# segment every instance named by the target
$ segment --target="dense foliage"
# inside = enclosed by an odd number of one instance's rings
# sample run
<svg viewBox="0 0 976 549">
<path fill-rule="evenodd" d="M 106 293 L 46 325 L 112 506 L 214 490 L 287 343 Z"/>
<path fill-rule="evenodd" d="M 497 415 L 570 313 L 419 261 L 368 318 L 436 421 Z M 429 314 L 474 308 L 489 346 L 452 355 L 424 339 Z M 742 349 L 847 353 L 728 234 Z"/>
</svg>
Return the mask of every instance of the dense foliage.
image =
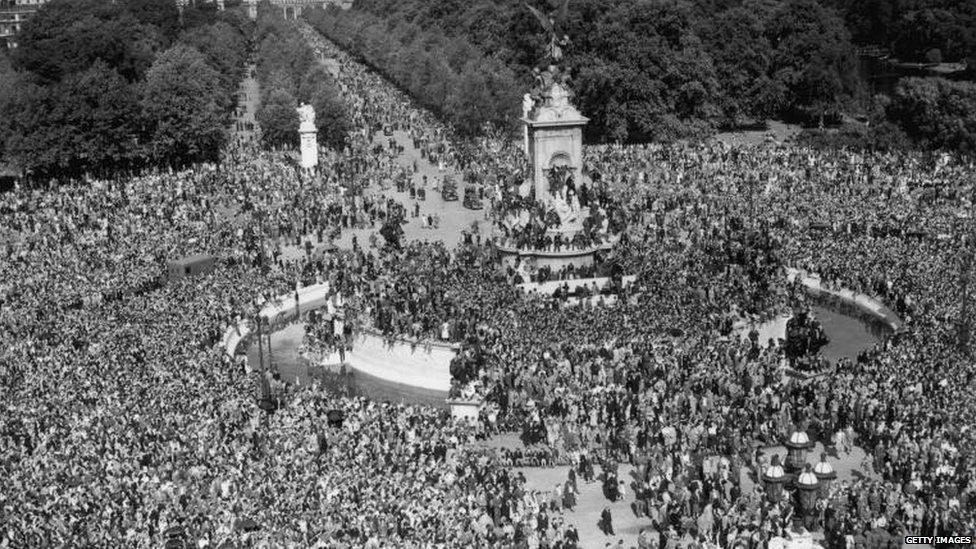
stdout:
<svg viewBox="0 0 976 549">
<path fill-rule="evenodd" d="M 347 107 L 340 98 L 338 89 L 332 77 L 324 70 L 307 42 L 286 22 L 280 18 L 278 12 L 267 5 L 261 5 L 259 16 L 257 62 L 257 74 L 261 91 L 261 104 L 256 115 L 257 120 L 261 128 L 262 142 L 267 148 L 296 147 L 299 142 L 298 128 L 299 118 L 296 109 L 300 104 L 311 104 L 314 109 L 319 143 L 338 149 L 344 146 L 351 125 Z"/>
<path fill-rule="evenodd" d="M 900 59 L 907 61 L 950 61 L 955 62 L 976 57 L 976 2 L 965 0 L 824 0 L 841 11 L 854 38 L 858 43 L 878 45 L 889 48 Z"/>
<path fill-rule="evenodd" d="M 157 165 L 177 166 L 216 158 L 225 139 L 224 131 L 235 103 L 234 92 L 242 72 L 250 32 L 246 18 L 236 12 L 213 12 L 211 17 L 193 7 L 187 10 L 182 26 L 174 3 L 169 0 L 129 0 L 109 4 L 98 0 L 54 0 L 44 5 L 25 25 L 12 59 L 13 65 L 0 86 L 0 159 L 15 165 L 35 178 L 76 177 L 86 173 L 105 174 Z"/>
<path fill-rule="evenodd" d="M 161 160 L 174 160 L 194 158 L 203 159 L 211 155 L 211 151 L 219 151 L 224 141 L 225 110 L 221 104 L 221 81 L 216 70 L 207 63 L 202 53 L 188 46 L 179 44 L 161 54 L 151 68 L 144 84 L 142 106 L 146 121 L 151 129 L 152 157 Z"/>
<path fill-rule="evenodd" d="M 334 9 L 307 12 L 308 21 L 322 33 L 348 50 L 353 52 L 414 96 L 421 104 L 453 123 L 460 133 L 469 135 L 479 132 L 486 123 L 498 126 L 511 126 L 521 103 L 521 87 L 514 71 L 498 58 L 485 55 L 462 37 L 447 37 L 441 30 L 410 22 L 396 23 L 373 14 L 354 10 L 344 11 Z"/>
<path fill-rule="evenodd" d="M 904 112 L 905 86 L 892 98 L 870 98 L 858 73 L 855 44 L 888 47 L 903 61 L 970 61 L 976 67 L 976 3 L 932 0 L 573 0 L 560 18 L 557 0 L 530 0 L 540 11 L 556 14 L 558 28 L 571 39 L 565 58 L 580 109 L 591 118 L 586 137 L 590 142 L 667 140 L 704 135 L 719 129 L 747 126 L 773 117 L 810 126 L 840 124 L 846 112 L 872 113 L 870 126 L 843 128 L 841 143 L 864 148 L 905 147 L 907 132 L 918 145 L 967 150 L 974 137 L 965 123 L 941 137 L 931 132 L 949 116 L 972 118 L 976 107 L 956 101 L 967 85 L 928 84 L 930 107 L 913 117 Z M 520 0 L 477 0 L 473 2 L 434 0 L 358 0 L 351 11 L 309 11 L 308 20 L 320 31 L 409 91 L 418 101 L 454 124 L 461 133 L 476 133 L 487 122 L 510 128 L 517 126 L 519 95 L 533 86 L 532 70 L 545 64 L 546 33 Z"/>
<path fill-rule="evenodd" d="M 841 16 L 814 0 L 693 2 L 689 0 L 578 0 L 569 3 L 567 17 L 560 23 L 571 41 L 565 64 L 571 68 L 578 104 L 589 117 L 588 139 L 598 141 L 639 141 L 692 136 L 774 115 L 814 123 L 826 114 L 834 114 L 858 92 L 853 47 Z M 317 28 L 376 67 L 459 127 L 461 131 L 476 129 L 483 121 L 514 120 L 512 96 L 532 86 L 532 69 L 544 64 L 545 33 L 520 1 L 443 2 L 439 0 L 361 0 L 349 12 L 314 12 L 307 17 Z M 479 89 L 500 103 L 497 107 L 481 97 L 467 99 L 462 89 Z M 474 80 L 497 78 L 497 90 Z M 534 1 L 541 10 L 552 11 L 546 2 Z"/>
<path fill-rule="evenodd" d="M 900 81 L 888 111 L 891 118 L 897 121 L 908 130 L 910 135 L 927 147 L 956 150 L 971 154 L 976 154 L 976 84 L 969 82 L 955 82 L 939 78 L 908 78 Z"/>
</svg>

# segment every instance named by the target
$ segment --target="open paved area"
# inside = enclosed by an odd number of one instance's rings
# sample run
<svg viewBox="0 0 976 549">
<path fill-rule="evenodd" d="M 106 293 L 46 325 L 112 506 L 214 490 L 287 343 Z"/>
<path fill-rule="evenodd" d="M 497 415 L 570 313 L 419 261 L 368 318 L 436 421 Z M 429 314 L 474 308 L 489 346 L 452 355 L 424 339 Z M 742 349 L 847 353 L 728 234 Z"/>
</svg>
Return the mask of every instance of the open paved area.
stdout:
<svg viewBox="0 0 976 549">
<path fill-rule="evenodd" d="M 490 221 L 486 220 L 486 210 L 473 210 L 465 208 L 462 204 L 464 185 L 459 174 L 451 170 L 442 170 L 421 156 L 421 151 L 414 146 L 406 132 L 394 131 L 392 137 L 405 151 L 398 157 L 398 162 L 405 167 L 417 166 L 417 171 L 413 178 L 418 183 L 426 176 L 428 181 L 425 200 L 410 199 L 408 191 L 398 192 L 395 186 L 385 190 L 373 185 L 366 192 L 370 194 L 378 194 L 393 198 L 405 206 L 410 213 L 407 219 L 408 223 L 403 226 L 405 238 L 409 240 L 430 241 L 440 241 L 452 248 L 461 238 L 462 231 L 470 231 L 473 222 L 478 222 L 480 231 L 487 235 L 490 230 Z M 458 186 L 459 201 L 445 201 L 433 185 L 438 184 L 447 176 L 453 177 Z M 361 244 L 368 242 L 369 234 L 378 231 L 378 229 L 345 230 L 337 243 L 342 247 L 351 247 L 351 239 L 355 235 Z M 423 227 L 423 219 L 431 214 L 439 217 L 438 228 Z M 379 132 L 374 137 L 374 141 L 385 143 L 388 137 Z M 412 214 L 416 205 L 420 207 L 420 215 L 414 218 Z"/>
<path fill-rule="evenodd" d="M 600 469 L 596 468 L 597 476 L 593 482 L 588 483 L 578 478 L 579 492 L 576 508 L 562 511 L 566 524 L 575 524 L 580 534 L 582 548 L 614 546 L 621 541 L 624 547 L 636 547 L 641 529 L 650 526 L 651 522 L 647 518 L 637 517 L 632 509 L 633 497 L 632 483 L 637 477 L 637 472 L 632 465 L 624 463 L 619 466 L 618 476 L 627 482 L 628 494 L 612 503 L 603 493 Z M 826 449 L 819 441 L 809 452 L 807 461 L 813 463 L 819 460 L 821 454 L 827 452 L 827 460 L 837 473 L 837 482 L 850 483 L 859 479 L 877 480 L 879 475 L 871 469 L 864 450 L 854 445 L 848 453 L 842 449 Z M 526 488 L 550 493 L 558 486 L 562 486 L 568 478 L 569 466 L 550 467 L 520 467 L 516 469 L 526 477 Z M 493 437 L 481 445 L 492 448 L 526 448 L 515 434 L 502 434 Z M 739 481 L 743 493 L 751 493 L 756 486 L 757 472 L 751 468 L 747 467 L 742 469 Z M 604 508 L 610 509 L 613 520 L 615 536 L 605 535 L 597 526 Z M 774 455 L 778 455 L 782 461 L 786 456 L 786 449 L 782 446 L 762 448 L 763 461 L 768 464 Z M 814 539 L 823 540 L 823 532 L 814 532 Z"/>
</svg>

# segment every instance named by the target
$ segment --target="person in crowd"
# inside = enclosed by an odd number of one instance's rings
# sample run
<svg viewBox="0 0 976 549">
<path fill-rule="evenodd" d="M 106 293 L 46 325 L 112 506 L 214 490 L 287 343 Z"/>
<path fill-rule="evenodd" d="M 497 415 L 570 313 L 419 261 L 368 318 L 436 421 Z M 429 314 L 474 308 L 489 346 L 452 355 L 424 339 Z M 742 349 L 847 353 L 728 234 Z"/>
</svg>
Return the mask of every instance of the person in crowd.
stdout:
<svg viewBox="0 0 976 549">
<path fill-rule="evenodd" d="M 968 230 L 973 163 L 920 153 L 822 152 L 790 144 L 727 146 L 716 142 L 586 147 L 585 178 L 546 201 L 528 201 L 518 191 L 527 171 L 515 142 L 494 153 L 472 145 L 355 60 L 302 27 L 318 53 L 336 58 L 355 130 L 343 151 L 323 151 L 317 172 L 296 172 L 282 156 L 245 143 L 226 152 L 220 164 L 40 187 L 19 187 L 0 196 L 0 385 L 4 392 L 0 431 L 0 547 L 160 547 L 170 540 L 200 547 L 396 547 L 579 546 L 579 532 L 557 509 L 575 507 L 578 488 L 572 476 L 546 493 L 531 491 L 511 467 L 556 462 L 592 483 L 599 463 L 607 498 L 631 503 L 662 538 L 658 546 L 760 546 L 789 533 L 798 510 L 791 499 L 771 503 L 759 484 L 750 489 L 741 480 L 747 469 L 762 474 L 755 448 L 778 445 L 799 424 L 816 440 L 836 439 L 839 451 L 864 450 L 865 476 L 836 483 L 821 500 L 814 522 L 832 546 L 886 541 L 906 534 L 945 535 L 972 532 L 976 526 L 976 409 L 973 399 L 959 398 L 976 383 L 972 362 L 959 346 L 958 245 Z M 327 284 L 333 309 L 308 317 L 304 351 L 322 356 L 354 345 L 358 334 L 371 332 L 389 341 L 446 341 L 460 347 L 452 369 L 453 393 L 483 397 L 488 406 L 479 423 L 462 424 L 435 408 L 372 401 L 320 383 L 276 387 L 277 412 L 265 412 L 256 389 L 267 373 L 230 355 L 220 341 L 271 301 L 310 284 Z M 783 344 L 748 338 L 749 327 L 822 299 L 786 275 L 793 269 L 818 276 L 821 288 L 868 295 L 900 316 L 900 331 L 883 333 L 880 344 L 834 364 L 831 375 L 802 379 L 781 375 L 789 360 Z M 493 186 L 491 217 L 497 228 L 453 247 L 442 242 L 331 246 L 347 233 L 405 221 L 408 209 L 391 189 L 417 189 L 415 169 L 400 159 L 404 145 L 381 134 L 404 132 L 426 160 Z M 613 302 L 562 302 L 515 288 L 517 273 L 499 267 L 498 246 L 537 249 L 606 246 L 606 255 L 596 268 L 534 271 L 535 280 L 569 280 L 614 270 L 635 276 Z M 166 259 L 204 253 L 217 257 L 215 271 L 171 281 L 161 277 Z M 482 452 L 472 442 L 500 432 L 519 434 L 525 449 Z M 570 238 L 554 237 L 573 218 L 582 226 Z M 604 508 L 599 529 L 613 536 L 610 507 Z M 621 488 L 620 464 L 634 469 Z"/>
</svg>

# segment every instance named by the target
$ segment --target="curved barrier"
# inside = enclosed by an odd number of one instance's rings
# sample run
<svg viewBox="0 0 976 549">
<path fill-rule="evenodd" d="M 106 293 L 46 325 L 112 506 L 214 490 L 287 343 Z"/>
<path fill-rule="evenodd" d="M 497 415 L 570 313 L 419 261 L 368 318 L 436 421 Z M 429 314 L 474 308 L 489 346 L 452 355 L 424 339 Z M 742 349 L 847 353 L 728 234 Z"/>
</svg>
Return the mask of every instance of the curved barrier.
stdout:
<svg viewBox="0 0 976 549">
<path fill-rule="evenodd" d="M 542 250 L 522 249 L 505 245 L 495 245 L 504 265 L 513 266 L 517 260 L 533 259 L 538 267 L 548 266 L 553 269 L 559 269 L 571 265 L 578 267 L 593 264 L 594 256 L 597 252 L 605 252 L 612 249 L 612 243 L 606 243 L 586 248 L 563 250 Z"/>
<path fill-rule="evenodd" d="M 506 245 L 496 245 L 497 249 L 504 254 L 517 255 L 521 257 L 533 257 L 556 258 L 572 257 L 590 254 L 600 251 L 607 251 L 612 249 L 613 244 L 608 242 L 586 248 L 582 248 L 563 250 L 546 250 L 524 249 Z"/>
<path fill-rule="evenodd" d="M 552 280 L 544 282 L 528 282 L 516 285 L 518 288 L 528 293 L 537 292 L 542 294 L 551 295 L 559 288 L 564 286 L 568 286 L 570 293 L 574 292 L 580 287 L 584 286 L 590 289 L 603 290 L 610 282 L 610 277 L 597 277 L 595 278 L 588 278 L 557 280 Z M 636 279 L 636 275 L 628 275 L 622 277 L 622 282 L 625 287 L 633 283 Z"/>
<path fill-rule="evenodd" d="M 791 283 L 799 277 L 799 281 L 811 295 L 830 301 L 835 301 L 847 306 L 853 307 L 864 316 L 873 321 L 883 324 L 893 332 L 898 332 L 904 330 L 904 323 L 899 316 L 875 298 L 846 289 L 837 290 L 824 287 L 819 276 L 793 268 L 787 268 L 787 278 Z"/>
<path fill-rule="evenodd" d="M 810 296 L 842 314 L 849 316 L 857 315 L 875 328 L 885 332 L 897 332 L 904 329 L 904 322 L 893 312 L 877 299 L 845 289 L 836 290 L 825 288 L 821 283 L 820 277 L 794 268 L 787 268 L 787 278 L 791 283 L 800 276 L 800 282 Z M 781 339 L 785 337 L 786 323 L 792 315 L 784 314 L 764 322 L 754 323 L 743 321 L 738 321 L 735 327 L 741 338 L 746 338 L 750 330 L 754 328 L 759 332 L 759 341 L 765 342 L 771 339 Z"/>
<path fill-rule="evenodd" d="M 345 364 L 353 369 L 389 382 L 436 391 L 450 391 L 450 362 L 456 355 L 457 345 L 438 341 L 415 341 L 404 338 L 397 338 L 390 341 L 377 332 L 370 330 L 364 330 L 356 336 L 352 351 L 346 354 Z M 280 296 L 264 306 L 258 314 L 272 325 L 296 318 L 302 313 L 322 307 L 328 302 L 330 289 L 327 283 L 300 288 L 296 293 Z M 227 355 L 232 357 L 238 354 L 240 346 L 253 331 L 246 320 L 239 325 L 227 327 L 221 341 L 221 345 Z M 322 361 L 320 365 L 340 364 L 339 358 L 337 354 Z"/>
<path fill-rule="evenodd" d="M 295 293 L 279 296 L 263 307 L 258 314 L 270 323 L 274 324 L 297 317 L 302 313 L 322 307 L 327 302 L 330 288 L 328 284 L 318 284 L 300 288 Z M 245 319 L 240 325 L 228 327 L 221 341 L 221 345 L 229 356 L 237 355 L 239 345 L 252 332 L 248 322 Z"/>
<path fill-rule="evenodd" d="M 448 391 L 451 386 L 450 363 L 457 351 L 457 345 L 436 341 L 420 342 L 398 337 L 391 341 L 375 331 L 365 330 L 356 336 L 352 351 L 347 354 L 345 363 L 354 369 L 390 382 L 437 391 Z M 844 289 L 836 290 L 823 287 L 818 276 L 791 268 L 786 271 L 790 282 L 799 278 L 800 282 L 811 294 L 835 300 L 857 308 L 862 313 L 896 332 L 904 329 L 904 324 L 898 316 L 876 299 Z M 322 307 L 328 300 L 330 289 L 327 283 L 300 288 L 297 292 L 280 296 L 264 306 L 258 314 L 273 325 L 298 317 L 302 313 Z M 249 322 L 243 321 L 240 325 L 227 327 L 220 344 L 229 357 L 237 355 L 241 344 L 251 333 Z M 524 290 L 533 289 L 544 292 L 566 282 L 589 285 L 595 282 L 598 286 L 607 284 L 605 279 L 579 279 L 571 281 L 552 281 L 540 284 L 522 284 Z M 327 359 L 322 363 L 328 365 L 331 360 Z"/>
<path fill-rule="evenodd" d="M 399 341 L 390 345 L 382 337 L 372 333 L 360 333 L 355 338 L 352 350 L 345 354 L 345 364 L 355 370 L 386 381 L 429 390 L 449 392 L 451 385 L 450 363 L 456 355 L 455 347 L 447 345 L 431 345 L 426 349 L 423 343 L 415 344 Z M 322 364 L 338 364 L 338 356 L 333 354 L 334 361 L 327 358 Z"/>
</svg>

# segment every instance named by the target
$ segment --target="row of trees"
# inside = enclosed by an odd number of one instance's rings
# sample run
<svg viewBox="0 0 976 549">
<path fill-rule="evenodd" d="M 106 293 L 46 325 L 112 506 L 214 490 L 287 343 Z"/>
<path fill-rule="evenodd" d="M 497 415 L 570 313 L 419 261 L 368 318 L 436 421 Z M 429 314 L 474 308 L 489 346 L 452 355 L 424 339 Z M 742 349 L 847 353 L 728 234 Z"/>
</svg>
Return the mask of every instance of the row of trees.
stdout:
<svg viewBox="0 0 976 549">
<path fill-rule="evenodd" d="M 838 9 L 842 13 L 856 43 L 877 45 L 889 48 L 897 58 L 906 61 L 949 61 L 956 62 L 969 59 L 976 65 L 976 3 L 965 0 L 826 0 L 829 5 Z"/>
<path fill-rule="evenodd" d="M 412 95 L 425 107 L 452 123 L 461 134 L 475 134 L 487 123 L 497 127 L 511 126 L 519 112 L 523 90 L 516 73 L 497 57 L 485 55 L 464 37 L 447 37 L 443 31 L 422 24 L 399 20 L 395 17 L 385 18 L 364 11 L 331 9 L 307 11 L 307 19 L 316 29 L 369 64 Z M 486 19 L 483 24 L 492 24 Z"/>
<path fill-rule="evenodd" d="M 351 126 L 349 110 L 340 97 L 336 82 L 322 66 L 305 40 L 266 3 L 259 6 L 257 74 L 261 90 L 261 105 L 257 113 L 257 119 L 262 131 L 262 142 L 268 148 L 297 147 L 299 140 L 298 130 L 299 120 L 296 109 L 299 104 L 310 104 L 314 109 L 319 142 L 337 150 L 344 146 Z"/>
<path fill-rule="evenodd" d="M 44 5 L 24 27 L 7 73 L 0 75 L 0 157 L 37 178 L 73 177 L 88 173 L 103 175 L 155 165 L 177 166 L 216 158 L 225 142 L 231 113 L 236 103 L 235 92 L 248 52 L 249 21 L 238 11 L 219 12 L 205 8 L 188 8 L 182 23 L 172 0 L 127 0 L 111 3 L 94 0 L 54 0 Z"/>
<path fill-rule="evenodd" d="M 939 78 L 908 78 L 900 81 L 893 99 L 885 111 L 889 119 L 898 123 L 917 144 L 928 149 L 952 150 L 976 156 L 976 84 L 969 82 L 957 82 Z"/>
<path fill-rule="evenodd" d="M 578 103 L 591 119 L 587 137 L 596 141 L 639 141 L 700 135 L 719 127 L 735 126 L 772 116 L 814 122 L 836 113 L 859 92 L 854 49 L 841 17 L 815 0 L 618 0 L 573 0 L 560 26 L 571 40 L 565 64 L 572 68 Z M 386 71 L 383 61 L 396 48 L 384 47 L 383 40 L 422 37 L 420 49 L 436 43 L 442 60 L 454 60 L 459 67 L 472 60 L 471 73 L 496 74 L 495 64 L 513 76 L 521 91 L 531 86 L 531 71 L 543 61 L 545 40 L 541 27 L 519 0 L 477 0 L 473 2 L 446 2 L 442 0 L 360 0 L 350 12 L 319 16 L 321 30 Z M 437 90 L 404 85 L 423 101 L 436 104 Z M 532 0 L 541 11 L 552 11 L 557 1 Z M 423 66 L 412 69 L 408 78 L 422 79 Z M 368 19 L 362 12 L 382 19 Z M 449 80 L 445 96 L 452 92 Z"/>
<path fill-rule="evenodd" d="M 905 79 L 890 97 L 869 97 L 859 76 L 851 27 L 860 39 L 904 49 L 908 60 L 936 46 L 956 59 L 973 54 L 972 35 L 976 26 L 966 26 L 976 9 L 946 0 L 654 0 L 572 0 L 564 13 L 558 13 L 562 0 L 528 0 L 542 12 L 556 12 L 557 24 L 570 40 L 565 63 L 571 69 L 577 104 L 592 119 L 586 130 L 587 140 L 635 142 L 693 137 L 776 118 L 814 126 L 842 122 L 845 112 L 869 113 L 871 125 L 845 133 L 844 143 L 887 148 L 914 144 L 967 151 L 976 150 L 976 133 L 970 125 L 976 106 L 963 100 L 973 94 L 972 83 Z M 532 69 L 543 64 L 546 36 L 520 0 L 358 0 L 351 11 L 312 12 L 308 18 L 320 31 L 379 69 L 426 105 L 456 124 L 460 131 L 476 132 L 486 121 L 516 126 L 519 94 L 532 86 Z M 891 17 L 905 22 L 905 32 L 883 35 L 865 30 L 865 17 L 887 21 Z M 910 25 L 940 9 L 941 24 Z M 866 12 L 867 3 L 876 7 L 877 13 Z"/>
</svg>

